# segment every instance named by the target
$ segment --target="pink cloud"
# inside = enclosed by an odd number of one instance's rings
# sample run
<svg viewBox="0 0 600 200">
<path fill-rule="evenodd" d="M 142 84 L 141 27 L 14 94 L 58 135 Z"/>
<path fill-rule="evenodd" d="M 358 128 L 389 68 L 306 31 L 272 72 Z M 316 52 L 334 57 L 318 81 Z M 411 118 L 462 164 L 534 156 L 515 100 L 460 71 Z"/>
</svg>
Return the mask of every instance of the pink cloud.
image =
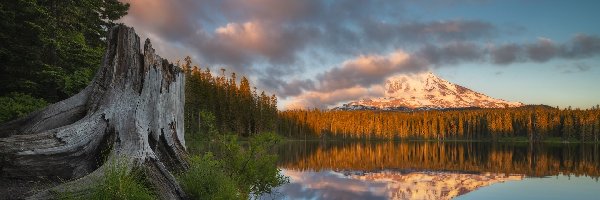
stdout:
<svg viewBox="0 0 600 200">
<path fill-rule="evenodd" d="M 269 55 L 276 54 L 282 46 L 272 41 L 281 41 L 281 33 L 276 31 L 268 31 L 272 30 L 269 26 L 259 22 L 246 22 L 244 23 L 229 23 L 222 27 L 218 27 L 215 31 L 216 37 L 221 43 L 238 49 L 242 49 L 250 54 L 252 52 L 264 55 Z"/>
<path fill-rule="evenodd" d="M 370 87 L 365 87 L 357 86 L 349 88 L 340 89 L 328 92 L 309 91 L 302 94 L 298 96 L 293 97 L 290 103 L 286 105 L 285 109 L 295 109 L 318 108 L 324 108 L 330 106 L 336 105 L 340 102 L 358 99 L 369 98 L 381 96 L 384 94 L 384 88 L 379 85 L 375 85 Z"/>
<path fill-rule="evenodd" d="M 355 58 L 345 61 L 341 65 L 316 76 L 319 83 L 319 87 L 317 90 L 322 92 L 353 87 L 359 85 L 365 87 L 375 84 L 380 84 L 387 76 L 401 72 L 409 72 L 422 70 L 423 66 L 412 59 L 410 55 L 400 50 L 398 50 L 386 55 L 361 55 Z"/>
<path fill-rule="evenodd" d="M 122 0 L 122 1 L 131 5 L 127 15 L 122 18 L 121 22 L 132 25 L 136 28 L 142 29 L 142 32 L 146 32 L 161 33 L 159 37 L 165 37 L 171 39 L 181 37 L 181 33 L 188 33 L 194 31 L 194 24 L 187 16 L 188 9 L 195 7 L 195 2 L 191 5 L 185 5 L 181 2 L 177 1 L 151 0 Z"/>
</svg>

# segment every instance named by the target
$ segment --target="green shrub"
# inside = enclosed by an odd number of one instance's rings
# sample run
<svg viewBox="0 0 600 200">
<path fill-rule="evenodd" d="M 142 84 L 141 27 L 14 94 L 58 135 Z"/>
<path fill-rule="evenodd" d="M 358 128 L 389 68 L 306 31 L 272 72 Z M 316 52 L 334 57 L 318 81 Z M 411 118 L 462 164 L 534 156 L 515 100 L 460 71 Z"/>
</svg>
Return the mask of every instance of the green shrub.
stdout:
<svg viewBox="0 0 600 200">
<path fill-rule="evenodd" d="M 218 131 L 216 125 L 216 119 L 213 113 L 205 111 L 200 111 L 198 114 L 202 123 L 199 123 L 200 127 L 198 132 L 194 132 L 186 131 L 185 138 L 187 146 L 188 152 L 192 154 L 197 154 L 201 155 L 203 152 L 207 152 L 212 150 L 211 145 L 218 135 Z"/>
<path fill-rule="evenodd" d="M 271 132 L 265 132 L 257 135 L 251 138 L 249 146 L 246 152 L 247 159 L 249 159 L 248 163 L 249 167 L 245 167 L 246 171 L 247 172 L 241 173 L 247 185 L 250 185 L 249 191 L 252 194 L 258 195 L 271 192 L 272 188 L 282 185 L 289 182 L 288 178 L 280 173 L 280 169 L 276 167 L 278 156 L 270 151 L 277 143 L 281 142 L 281 136 Z"/>
<path fill-rule="evenodd" d="M 16 118 L 25 116 L 29 113 L 37 110 L 46 106 L 47 102 L 42 99 L 38 99 L 29 95 L 21 93 L 10 93 L 9 95 L 0 97 L 0 123 L 2 123 Z"/>
<path fill-rule="evenodd" d="M 188 171 L 179 176 L 179 181 L 183 188 L 192 199 L 223 199 L 227 200 L 232 199 L 243 199 L 237 190 L 235 182 L 228 176 L 224 172 L 220 162 L 214 158 L 213 153 L 207 153 L 202 156 L 193 156 L 190 160 L 190 167 Z"/>
<path fill-rule="evenodd" d="M 269 151 L 280 139 L 278 135 L 271 133 L 262 133 L 249 139 L 247 147 L 242 147 L 238 141 L 236 135 L 223 135 L 219 136 L 215 143 L 217 147 L 215 152 L 209 152 L 204 154 L 204 156 L 195 156 L 190 159 L 190 169 L 179 177 L 180 182 L 185 191 L 191 196 L 196 199 L 247 199 L 252 195 L 256 196 L 266 193 L 270 193 L 272 188 L 279 186 L 288 182 L 288 178 L 282 175 L 276 164 L 277 156 Z"/>
</svg>

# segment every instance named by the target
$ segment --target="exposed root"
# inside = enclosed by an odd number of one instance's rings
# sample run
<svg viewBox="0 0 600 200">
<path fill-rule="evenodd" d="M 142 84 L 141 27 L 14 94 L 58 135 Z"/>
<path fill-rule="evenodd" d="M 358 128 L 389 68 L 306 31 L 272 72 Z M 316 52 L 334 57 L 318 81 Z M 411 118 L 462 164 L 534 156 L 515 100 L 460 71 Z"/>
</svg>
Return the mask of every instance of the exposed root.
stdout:
<svg viewBox="0 0 600 200">
<path fill-rule="evenodd" d="M 35 177 L 39 176 L 58 177 L 65 179 L 77 178 L 87 174 L 94 170 L 97 166 L 96 155 L 98 153 L 99 145 L 105 137 L 107 125 L 106 121 L 102 120 L 100 115 L 92 115 L 76 123 L 59 128 L 50 130 L 36 134 L 26 135 L 16 135 L 6 138 L 0 138 L 0 148 L 1 156 L 4 157 L 2 167 L 3 176 L 8 177 Z"/>
<path fill-rule="evenodd" d="M 89 86 L 76 95 L 67 99 L 49 106 L 40 111 L 34 112 L 23 118 L 17 119 L 0 125 L 0 139 L 14 135 L 24 135 L 37 133 L 64 126 L 75 122 L 84 117 L 87 112 L 86 109 L 86 103 L 91 90 L 91 86 Z"/>
<path fill-rule="evenodd" d="M 187 196 L 175 178 L 167 169 L 163 164 L 164 163 L 152 158 L 148 158 L 144 164 L 145 173 L 148 179 L 156 190 L 159 195 L 161 199 L 187 199 Z"/>
<path fill-rule="evenodd" d="M 108 47 L 101 66 L 90 86 L 71 98 L 54 104 L 41 111 L 0 126 L 0 178 L 15 177 L 24 179 L 41 177 L 58 178 L 71 181 L 43 191 L 29 198 L 34 199 L 53 199 L 55 194 L 66 192 L 76 196 L 84 196 L 94 184 L 101 180 L 108 164 L 103 160 L 118 157 L 127 158 L 128 169 L 139 168 L 143 170 L 161 198 L 166 199 L 183 199 L 187 197 L 170 171 L 178 171 L 186 168 L 183 117 L 184 77 L 180 69 L 155 54 L 148 39 L 141 54 L 140 41 L 133 29 L 121 25 L 112 29 L 108 39 Z"/>
</svg>

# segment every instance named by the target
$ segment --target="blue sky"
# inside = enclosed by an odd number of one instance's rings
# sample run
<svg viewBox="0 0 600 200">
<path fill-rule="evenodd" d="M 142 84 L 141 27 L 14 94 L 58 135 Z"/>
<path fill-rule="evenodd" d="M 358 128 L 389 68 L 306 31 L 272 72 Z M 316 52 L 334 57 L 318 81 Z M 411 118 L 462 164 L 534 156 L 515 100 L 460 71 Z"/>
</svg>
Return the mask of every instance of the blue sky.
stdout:
<svg viewBox="0 0 600 200">
<path fill-rule="evenodd" d="M 445 79 L 493 97 L 530 104 L 542 104 L 564 107 L 569 106 L 587 108 L 600 104 L 600 93 L 596 86 L 600 84 L 600 25 L 596 22 L 600 17 L 600 1 L 484 0 L 459 0 L 455 1 L 439 0 L 375 0 L 371 1 L 355 0 L 293 0 L 195 0 L 170 1 L 162 0 L 124 0 L 131 4 L 130 12 L 121 22 L 136 28 L 142 37 L 150 37 L 159 54 L 172 60 L 179 60 L 189 55 L 198 66 L 211 68 L 214 72 L 221 68 L 249 77 L 258 88 L 278 95 L 280 108 L 330 107 L 356 99 L 383 96 L 382 84 L 388 77 L 398 74 L 431 71 Z"/>
<path fill-rule="evenodd" d="M 600 59 L 595 56 L 590 58 L 577 60 L 569 60 L 559 59 L 544 63 L 526 63 L 512 64 L 505 67 L 497 67 L 493 65 L 482 63 L 470 63 L 451 68 L 436 70 L 437 74 L 451 81 L 485 93 L 495 97 L 532 104 L 544 104 L 563 107 L 571 106 L 584 108 L 588 108 L 600 104 L 600 93 L 598 87 L 600 83 Z M 428 12 L 429 8 L 421 6 L 415 6 L 413 13 L 427 20 L 438 20 L 462 18 L 467 19 L 477 19 L 495 24 L 516 26 L 524 28 L 517 34 L 496 38 L 495 43 L 524 42 L 531 41 L 540 37 L 549 38 L 555 41 L 566 41 L 576 34 L 600 35 L 600 28 L 595 19 L 599 18 L 600 1 L 543 1 L 539 0 L 521 1 L 491 1 L 483 3 L 459 4 L 444 8 L 434 8 L 433 12 Z M 586 70 L 571 67 L 582 64 L 590 68 Z M 480 67 L 485 64 L 490 67 Z"/>
</svg>

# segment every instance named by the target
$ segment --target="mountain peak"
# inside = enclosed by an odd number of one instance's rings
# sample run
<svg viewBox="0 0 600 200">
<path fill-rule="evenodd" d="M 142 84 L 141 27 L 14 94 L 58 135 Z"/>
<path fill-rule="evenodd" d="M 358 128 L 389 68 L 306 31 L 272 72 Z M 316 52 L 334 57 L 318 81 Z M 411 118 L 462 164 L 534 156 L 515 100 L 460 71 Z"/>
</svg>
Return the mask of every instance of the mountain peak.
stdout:
<svg viewBox="0 0 600 200">
<path fill-rule="evenodd" d="M 385 82 L 385 96 L 380 98 L 363 100 L 351 102 L 341 107 L 335 108 L 345 110 L 363 109 L 365 108 L 391 110 L 400 108 L 403 109 L 420 109 L 424 108 L 433 109 L 462 108 L 476 107 L 483 108 L 494 108 L 517 107 L 525 105 L 519 102 L 511 102 L 499 99 L 495 99 L 486 95 L 479 93 L 462 86 L 452 83 L 437 76 L 431 72 L 414 74 L 402 74 L 391 77 Z"/>
</svg>

